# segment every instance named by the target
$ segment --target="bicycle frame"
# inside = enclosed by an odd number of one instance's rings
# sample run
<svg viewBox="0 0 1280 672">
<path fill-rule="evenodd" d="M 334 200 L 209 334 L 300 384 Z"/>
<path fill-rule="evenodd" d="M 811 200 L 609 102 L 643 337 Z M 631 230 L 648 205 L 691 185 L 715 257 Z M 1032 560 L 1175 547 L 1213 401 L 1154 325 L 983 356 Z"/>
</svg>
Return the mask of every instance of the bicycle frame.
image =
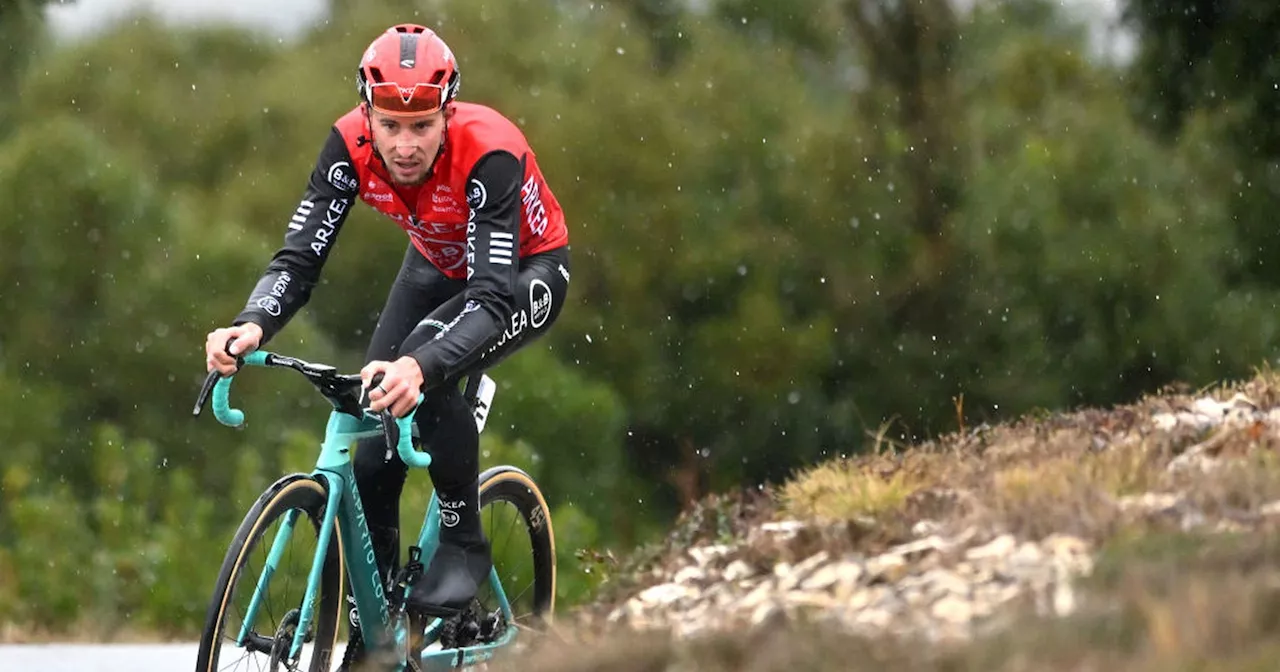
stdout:
<svg viewBox="0 0 1280 672">
<path fill-rule="evenodd" d="M 350 447 L 357 439 L 384 435 L 382 424 L 378 417 L 367 414 L 361 419 L 334 409 L 330 414 L 317 462 L 311 475 L 327 485 L 328 498 L 290 651 L 290 659 L 298 659 L 311 622 L 326 554 L 336 525 L 339 537 L 339 545 L 366 646 L 377 651 L 394 647 L 407 662 L 409 638 L 407 619 L 393 619 L 387 599 L 384 581 L 378 570 L 362 502 L 354 477 Z M 273 542 L 235 643 L 241 646 L 254 624 L 262 598 L 288 544 L 300 512 L 292 510 L 286 514 Z M 441 670 L 483 662 L 516 637 L 513 625 L 496 642 L 461 648 L 423 651 L 420 660 L 423 670 Z M 439 544 L 440 517 L 438 497 L 432 493 L 418 538 L 422 564 L 427 567 Z M 398 455 L 411 467 L 426 468 L 431 464 L 430 455 L 412 448 L 413 413 L 396 420 L 399 431 Z M 230 375 L 219 380 L 213 389 L 213 409 L 220 422 L 235 426 L 243 423 L 243 413 L 228 406 Z M 489 581 L 507 623 L 515 622 L 511 607 L 495 568 L 490 571 Z M 244 357 L 246 365 L 269 366 L 270 352 L 258 351 Z M 427 629 L 427 633 L 438 633 L 444 622 L 437 618 Z"/>
</svg>

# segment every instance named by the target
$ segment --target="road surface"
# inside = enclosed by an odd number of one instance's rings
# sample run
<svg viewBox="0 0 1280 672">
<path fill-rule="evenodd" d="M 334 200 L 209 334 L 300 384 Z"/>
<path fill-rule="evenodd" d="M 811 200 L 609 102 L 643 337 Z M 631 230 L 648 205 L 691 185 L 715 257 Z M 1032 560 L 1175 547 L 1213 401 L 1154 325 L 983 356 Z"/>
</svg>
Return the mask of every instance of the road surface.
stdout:
<svg viewBox="0 0 1280 672">
<path fill-rule="evenodd" d="M 168 672 L 194 670 L 197 645 L 193 643 L 181 644 L 56 644 L 0 645 L 0 672 Z M 340 660 L 345 645 L 340 642 L 336 653 Z"/>
</svg>

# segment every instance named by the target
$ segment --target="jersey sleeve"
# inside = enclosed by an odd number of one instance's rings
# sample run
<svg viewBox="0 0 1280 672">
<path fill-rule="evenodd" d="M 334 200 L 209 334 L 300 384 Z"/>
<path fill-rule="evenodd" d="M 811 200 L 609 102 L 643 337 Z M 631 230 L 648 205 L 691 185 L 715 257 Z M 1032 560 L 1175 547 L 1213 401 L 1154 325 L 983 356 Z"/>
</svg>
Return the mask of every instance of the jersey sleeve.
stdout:
<svg viewBox="0 0 1280 672">
<path fill-rule="evenodd" d="M 417 361 L 428 385 L 437 384 L 458 374 L 480 358 L 484 351 L 502 336 L 515 309 L 515 290 L 518 272 L 521 222 L 520 215 L 520 187 L 524 172 L 523 160 L 504 150 L 496 150 L 483 156 L 468 175 L 467 196 L 470 214 L 467 230 L 467 283 L 463 310 L 440 334 L 409 354 Z"/>
<path fill-rule="evenodd" d="M 264 344 L 277 334 L 307 302 L 352 205 L 358 194 L 359 181 L 344 139 L 335 127 L 323 146 L 299 204 L 287 224 L 283 243 L 274 254 L 250 295 L 244 309 L 232 322 L 237 325 L 252 321 L 263 329 Z"/>
</svg>

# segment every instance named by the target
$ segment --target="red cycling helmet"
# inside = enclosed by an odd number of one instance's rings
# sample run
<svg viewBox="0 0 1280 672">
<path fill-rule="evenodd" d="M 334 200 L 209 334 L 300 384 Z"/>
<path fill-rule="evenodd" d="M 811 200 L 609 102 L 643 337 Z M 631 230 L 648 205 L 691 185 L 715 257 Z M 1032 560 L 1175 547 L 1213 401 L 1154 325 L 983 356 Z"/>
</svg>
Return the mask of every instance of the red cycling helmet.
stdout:
<svg viewBox="0 0 1280 672">
<path fill-rule="evenodd" d="M 365 51 L 359 66 L 357 84 L 361 99 L 372 108 L 385 114 L 398 115 L 414 115 L 431 113 L 441 109 L 455 99 L 459 86 L 460 74 L 452 52 L 442 39 L 429 29 L 421 25 L 404 23 L 390 27 L 372 42 Z"/>
</svg>

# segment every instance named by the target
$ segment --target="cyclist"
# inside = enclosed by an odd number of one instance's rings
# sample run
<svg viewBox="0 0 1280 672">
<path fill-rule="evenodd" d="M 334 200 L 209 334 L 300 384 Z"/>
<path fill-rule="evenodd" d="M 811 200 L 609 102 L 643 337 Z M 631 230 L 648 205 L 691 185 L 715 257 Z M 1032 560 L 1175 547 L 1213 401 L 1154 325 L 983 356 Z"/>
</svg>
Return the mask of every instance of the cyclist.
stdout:
<svg viewBox="0 0 1280 672">
<path fill-rule="evenodd" d="M 381 33 L 365 50 L 357 73 L 358 104 L 334 123 L 279 248 L 231 326 L 209 332 L 206 342 L 207 368 L 226 374 L 235 372 L 235 356 L 251 352 L 274 337 L 308 300 L 353 203 L 359 198 L 408 233 L 409 245 L 371 337 L 361 373 L 371 410 L 406 415 L 421 391 L 426 396 L 413 418 L 433 458 L 430 470 L 442 510 L 441 546 L 410 594 L 410 608 L 429 615 L 450 615 L 470 602 L 493 564 L 478 512 L 478 434 L 472 410 L 460 391 L 459 379 L 480 366 L 491 366 L 548 330 L 563 308 L 569 282 L 569 246 L 563 214 L 524 135 L 512 122 L 490 107 L 458 101 L 459 69 L 452 51 L 436 33 L 419 24 L 398 24 Z M 353 463 L 380 571 L 386 579 L 399 568 L 399 501 L 408 468 L 375 437 L 359 443 Z M 364 656 L 355 609 L 344 669 Z"/>
</svg>

